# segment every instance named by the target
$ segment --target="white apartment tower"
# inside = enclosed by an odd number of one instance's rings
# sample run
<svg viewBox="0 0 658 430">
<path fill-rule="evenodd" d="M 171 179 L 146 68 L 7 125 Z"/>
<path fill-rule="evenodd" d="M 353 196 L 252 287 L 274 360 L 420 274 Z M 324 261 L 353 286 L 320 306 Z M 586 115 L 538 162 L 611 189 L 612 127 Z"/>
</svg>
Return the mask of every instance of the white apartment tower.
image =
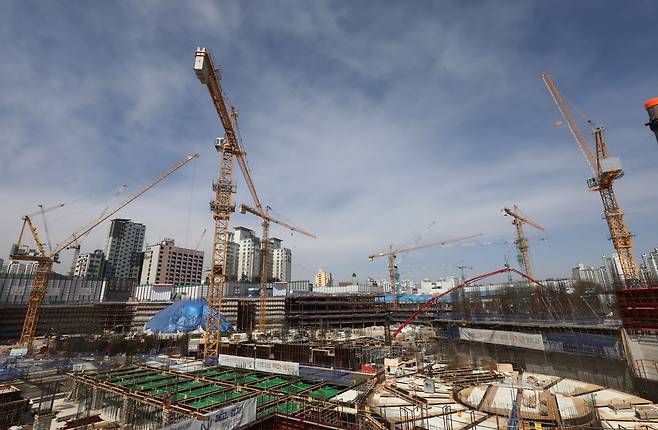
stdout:
<svg viewBox="0 0 658 430">
<path fill-rule="evenodd" d="M 235 279 L 239 281 L 248 281 L 259 282 L 260 278 L 263 242 L 255 234 L 253 230 L 243 227 L 236 227 L 229 234 L 225 272 L 228 279 Z M 282 247 L 282 240 L 277 238 L 271 238 L 269 243 L 266 270 L 268 277 L 289 282 L 291 278 L 291 250 Z"/>
<path fill-rule="evenodd" d="M 658 248 L 655 248 L 647 254 L 642 254 L 642 268 L 645 274 L 646 280 L 652 283 L 658 283 Z"/>
<path fill-rule="evenodd" d="M 292 254 L 290 249 L 281 247 L 282 240 L 276 238 L 272 238 L 270 244 L 269 261 L 268 263 L 270 276 L 276 280 L 283 282 L 291 282 Z"/>
<path fill-rule="evenodd" d="M 79 254 L 75 266 L 74 273 L 74 277 L 83 278 L 89 278 L 94 279 L 102 277 L 105 257 L 103 251 L 99 249 L 91 253 L 87 253 Z"/>
<path fill-rule="evenodd" d="M 605 256 L 602 257 L 604 264 L 605 273 L 607 277 L 607 281 L 610 286 L 621 283 L 625 280 L 620 260 L 616 252 L 609 257 Z"/>
<path fill-rule="evenodd" d="M 236 227 L 234 230 L 234 240 L 238 245 L 237 274 L 238 281 L 246 280 L 247 281 L 257 281 L 260 277 L 261 251 L 261 243 L 259 238 L 257 238 L 252 230 L 242 227 Z"/>
<path fill-rule="evenodd" d="M 165 239 L 158 244 L 149 246 L 145 252 L 140 283 L 143 285 L 163 284 L 184 285 L 200 285 L 202 280 L 204 252 L 200 251 L 177 247 L 173 239 Z"/>
<path fill-rule="evenodd" d="M 128 219 L 113 219 L 110 224 L 104 248 L 104 254 L 106 257 L 105 274 L 111 278 L 138 278 L 141 265 L 139 254 L 143 251 L 145 232 L 145 225 L 140 223 L 135 223 Z"/>
</svg>

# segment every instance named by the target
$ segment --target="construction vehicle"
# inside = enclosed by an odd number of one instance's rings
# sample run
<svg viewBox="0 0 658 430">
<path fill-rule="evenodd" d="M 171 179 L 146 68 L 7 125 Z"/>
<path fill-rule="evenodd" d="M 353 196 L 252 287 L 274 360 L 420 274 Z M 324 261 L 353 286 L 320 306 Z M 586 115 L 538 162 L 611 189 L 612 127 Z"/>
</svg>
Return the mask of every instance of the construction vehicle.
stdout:
<svg viewBox="0 0 658 430">
<path fill-rule="evenodd" d="M 119 204 L 93 220 L 88 224 L 75 232 L 47 252 L 32 221 L 30 215 L 24 215 L 23 222 L 16 248 L 20 250 L 27 225 L 30 231 L 38 251 L 39 255 L 31 255 L 19 252 L 9 257 L 15 261 L 33 261 L 38 263 L 36 273 L 33 279 L 28 301 L 28 305 L 19 343 L 30 351 L 35 334 L 39 310 L 45 296 L 49 275 L 55 262 L 59 262 L 59 253 L 88 233 L 98 225 L 129 204 L 157 184 L 193 159 L 199 157 L 198 152 L 187 156 L 170 167 L 146 185 L 133 193 Z"/>
<path fill-rule="evenodd" d="M 480 233 L 446 240 L 432 242 L 420 245 L 416 245 L 405 248 L 393 249 L 393 245 L 390 245 L 388 250 L 384 251 L 368 256 L 368 260 L 372 261 L 376 258 L 385 256 L 388 257 L 388 269 L 391 285 L 392 303 L 393 309 L 397 309 L 399 304 L 398 289 L 399 274 L 396 260 L 398 255 L 404 253 L 416 250 L 445 245 L 452 243 L 477 237 L 482 235 Z"/>
<path fill-rule="evenodd" d="M 213 184 L 214 198 L 210 205 L 213 213 L 214 225 L 212 251 L 207 302 L 208 309 L 204 342 L 204 359 L 218 356 L 220 345 L 220 316 L 225 284 L 225 267 L 229 234 L 229 225 L 231 214 L 234 210 L 232 199 L 235 189 L 233 182 L 233 157 L 237 158 L 238 163 L 256 208 L 260 214 L 265 212 L 258 198 L 246 157 L 246 153 L 242 148 L 237 125 L 237 111 L 235 107 L 228 109 L 223 90 L 220 84 L 220 72 L 213 63 L 209 50 L 205 48 L 196 48 L 193 69 L 200 82 L 207 87 L 210 96 L 224 130 L 224 138 L 216 139 L 215 148 L 220 154 L 220 170 L 217 182 Z"/>
<path fill-rule="evenodd" d="M 620 262 L 624 282 L 630 285 L 639 282 L 639 271 L 633 255 L 633 249 L 632 235 L 629 231 L 624 219 L 624 215 L 618 204 L 613 188 L 613 182 L 624 174 L 619 158 L 609 156 L 603 134 L 603 127 L 593 125 L 591 121 L 587 121 L 593 126 L 592 132 L 594 137 L 596 156 L 592 151 L 576 122 L 564 99 L 551 79 L 547 74 L 543 74 L 542 78 L 559 110 L 563 118 L 567 123 L 570 130 L 584 156 L 593 175 L 587 182 L 588 190 L 599 192 L 603 203 L 604 215 L 608 225 L 612 242 Z"/>
<path fill-rule="evenodd" d="M 261 334 L 265 333 L 266 325 L 266 288 L 268 280 L 268 266 L 267 262 L 269 257 L 269 226 L 271 222 L 282 226 L 290 230 L 312 238 L 317 239 L 317 237 L 312 234 L 283 221 L 274 218 L 269 215 L 270 207 L 266 206 L 265 212 L 261 212 L 242 203 L 240 210 L 241 214 L 250 213 L 257 216 L 262 219 L 261 267 L 260 268 L 260 280 L 258 329 Z"/>
<path fill-rule="evenodd" d="M 511 216 L 513 219 L 512 223 L 516 228 L 516 233 L 517 237 L 515 243 L 518 249 L 519 264 L 522 266 L 525 272 L 529 277 L 533 277 L 533 274 L 528 251 L 528 241 L 523 228 L 524 224 L 527 224 L 541 231 L 545 229 L 522 214 L 519 209 L 515 204 L 511 209 L 506 207 L 501 210 L 505 216 Z"/>
</svg>

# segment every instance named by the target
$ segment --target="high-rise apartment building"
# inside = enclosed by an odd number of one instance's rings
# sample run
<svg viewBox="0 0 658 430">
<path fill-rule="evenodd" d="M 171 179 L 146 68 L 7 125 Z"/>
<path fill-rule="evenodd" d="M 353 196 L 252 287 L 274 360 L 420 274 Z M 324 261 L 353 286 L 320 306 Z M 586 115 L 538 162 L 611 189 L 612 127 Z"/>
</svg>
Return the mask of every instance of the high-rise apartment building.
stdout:
<svg viewBox="0 0 658 430">
<path fill-rule="evenodd" d="M 611 286 L 618 285 L 624 281 L 624 276 L 620 260 L 617 253 L 613 253 L 610 257 L 606 256 L 602 257 L 604 264 L 605 277 L 607 278 L 606 283 Z"/>
<path fill-rule="evenodd" d="M 272 250 L 272 278 L 279 281 L 284 282 L 291 282 L 292 254 L 290 249 L 286 248 L 280 248 Z"/>
<path fill-rule="evenodd" d="M 225 267 L 226 278 L 230 280 L 260 282 L 260 278 L 263 242 L 255 234 L 253 230 L 241 226 L 235 228 L 229 234 Z M 282 247 L 282 240 L 277 238 L 271 238 L 268 248 L 266 272 L 269 278 L 274 278 L 281 281 L 289 281 L 291 277 L 292 255 L 290 250 Z"/>
<path fill-rule="evenodd" d="M 654 248 L 654 250 L 646 254 L 642 254 L 642 271 L 647 281 L 653 283 L 658 283 L 658 248 Z"/>
<path fill-rule="evenodd" d="M 577 266 L 572 269 L 572 278 L 576 281 L 589 282 L 601 285 L 601 286 L 605 287 L 609 286 L 606 278 L 607 276 L 603 267 L 586 266 L 582 263 L 578 263 Z"/>
<path fill-rule="evenodd" d="M 143 257 L 142 252 L 144 244 L 145 230 L 145 225 L 140 223 L 135 223 L 128 219 L 113 219 L 110 224 L 104 248 L 104 253 L 106 257 L 105 273 L 107 277 L 112 278 L 135 279 L 139 278 L 140 271 L 142 266 L 141 262 Z"/>
<path fill-rule="evenodd" d="M 74 277 L 96 279 L 102 277 L 103 273 L 105 258 L 104 254 L 102 250 L 95 250 L 95 252 L 79 254 L 75 266 L 74 273 Z"/>
<path fill-rule="evenodd" d="M 173 239 L 165 239 L 158 244 L 149 246 L 145 252 L 141 274 L 140 284 L 144 285 L 163 284 L 183 285 L 190 284 L 201 284 L 203 271 L 203 264 L 204 252 L 200 251 L 177 247 Z"/>
<path fill-rule="evenodd" d="M 239 244 L 235 242 L 235 232 L 229 232 L 227 245 L 225 265 L 224 269 L 225 275 L 227 280 L 234 281 L 238 281 L 238 266 Z"/>
<path fill-rule="evenodd" d="M 277 238 L 272 238 L 270 241 L 268 260 L 268 272 L 270 277 L 277 281 L 288 282 L 291 280 L 292 259 L 292 254 L 290 249 L 282 247 L 282 240 Z"/>
<path fill-rule="evenodd" d="M 332 286 L 333 282 L 331 273 L 327 272 L 326 273 L 323 269 L 319 269 L 317 274 L 315 276 L 315 284 L 314 282 L 315 287 L 328 287 Z"/>
<path fill-rule="evenodd" d="M 257 281 L 260 279 L 261 251 L 261 244 L 260 239 L 252 235 L 252 236 L 243 238 L 239 241 L 238 256 L 238 280 Z"/>
</svg>

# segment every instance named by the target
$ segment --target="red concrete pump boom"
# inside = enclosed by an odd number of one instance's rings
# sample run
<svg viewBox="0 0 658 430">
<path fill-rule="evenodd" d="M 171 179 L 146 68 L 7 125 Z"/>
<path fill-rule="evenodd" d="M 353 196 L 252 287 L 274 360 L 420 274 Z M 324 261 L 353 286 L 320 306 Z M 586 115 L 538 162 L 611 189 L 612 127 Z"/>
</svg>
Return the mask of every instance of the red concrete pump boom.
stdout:
<svg viewBox="0 0 658 430">
<path fill-rule="evenodd" d="M 431 298 L 420 305 L 416 311 L 402 323 L 399 326 L 391 336 L 395 337 L 401 332 L 403 328 L 409 325 L 418 315 L 422 311 L 436 304 L 439 299 L 456 290 L 470 284 L 495 275 L 503 273 L 513 272 L 521 276 L 527 280 L 543 288 L 543 285 L 534 279 L 515 269 L 510 267 L 505 267 L 498 270 L 479 275 L 464 281 L 460 284 L 446 291 Z"/>
</svg>

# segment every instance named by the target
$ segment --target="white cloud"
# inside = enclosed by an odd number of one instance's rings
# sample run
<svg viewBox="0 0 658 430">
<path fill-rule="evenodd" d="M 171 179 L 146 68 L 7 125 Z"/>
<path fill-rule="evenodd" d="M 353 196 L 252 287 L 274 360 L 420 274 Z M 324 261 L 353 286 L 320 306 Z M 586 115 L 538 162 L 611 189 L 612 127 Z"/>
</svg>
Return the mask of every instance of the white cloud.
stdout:
<svg viewBox="0 0 658 430">
<path fill-rule="evenodd" d="M 609 252 L 610 245 L 601 234 L 599 197 L 584 190 L 585 164 L 566 130 L 550 126 L 557 115 L 538 74 L 560 58 L 559 75 L 579 74 L 596 56 L 569 64 L 557 48 L 538 55 L 532 51 L 534 8 L 523 3 L 511 8 L 486 3 L 475 12 L 446 5 L 426 16 L 400 9 L 365 11 L 333 3 L 280 3 L 196 2 L 182 7 L 180 3 L 140 2 L 131 7 L 82 10 L 86 22 L 78 29 L 57 24 L 25 37 L 12 25 L 0 30 L 4 40 L 22 40 L 14 46 L 2 44 L 3 58 L 13 58 L 0 64 L 0 130 L 0 193 L 4 202 L 0 217 L 0 244 L 15 241 L 21 214 L 40 204 L 71 200 L 99 189 L 110 190 L 124 181 L 137 188 L 185 153 L 199 150 L 203 156 L 118 214 L 146 224 L 149 242 L 173 236 L 180 245 L 194 246 L 204 228 L 210 227 L 210 183 L 219 170 L 212 142 L 222 132 L 207 93 L 190 70 L 196 45 L 214 47 L 215 59 L 224 71 L 224 86 L 240 110 L 241 131 L 261 200 L 320 238 L 314 241 L 273 227 L 273 233 L 294 250 L 295 277 L 309 278 L 319 266 L 332 271 L 341 279 L 352 275 L 385 277 L 385 263 L 368 263 L 366 256 L 393 243 L 408 243 L 433 220 L 437 222 L 426 241 L 482 232 L 487 240 L 513 238 L 512 226 L 499 209 L 517 203 L 533 219 L 545 226 L 552 241 L 542 247 L 536 272 L 544 276 L 565 274 L 576 261 Z M 617 189 L 625 210 L 640 217 L 656 213 L 655 189 L 645 185 L 658 182 L 654 168 L 632 158 L 625 164 L 632 167 Z M 457 247 L 410 256 L 404 264 L 429 266 L 417 276 L 437 276 L 432 258 L 463 259 L 480 271 L 500 265 L 502 249 Z M 88 211 L 52 213 L 52 232 L 60 239 L 93 217 L 108 201 L 112 191 L 94 194 Z M 559 249 L 573 231 L 581 229 L 583 249 Z M 252 204 L 236 164 L 237 202 Z M 102 246 L 104 225 L 86 239 L 82 250 Z M 236 213 L 231 224 L 243 224 L 260 231 L 257 220 Z M 655 236 L 655 226 L 647 223 L 634 230 L 640 235 Z M 53 34 L 70 45 L 44 42 L 44 34 Z M 628 129 L 621 132 L 628 141 L 645 130 Z M 210 247 L 210 233 L 203 242 L 206 252 Z M 68 15 L 64 10 L 49 11 L 57 16 Z M 629 97 L 618 87 L 618 98 Z"/>
</svg>

